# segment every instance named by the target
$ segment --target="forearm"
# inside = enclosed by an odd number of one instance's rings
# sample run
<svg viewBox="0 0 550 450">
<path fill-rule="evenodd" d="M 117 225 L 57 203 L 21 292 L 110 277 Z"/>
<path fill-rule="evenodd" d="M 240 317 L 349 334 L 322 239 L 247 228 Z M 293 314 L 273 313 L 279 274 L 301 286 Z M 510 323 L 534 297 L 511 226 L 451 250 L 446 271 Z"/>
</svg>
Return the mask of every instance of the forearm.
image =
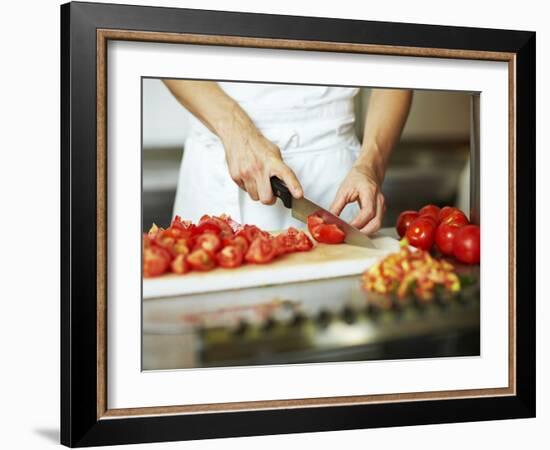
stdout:
<svg viewBox="0 0 550 450">
<path fill-rule="evenodd" d="M 163 82 L 178 101 L 224 142 L 228 141 L 236 133 L 254 133 L 258 131 L 250 118 L 237 102 L 224 92 L 216 82 L 206 81 L 180 80 L 165 79 Z"/>
<path fill-rule="evenodd" d="M 368 168 L 374 172 L 380 184 L 382 183 L 391 152 L 398 141 L 407 118 L 412 100 L 412 91 L 391 89 L 373 89 L 370 97 L 365 124 L 361 152 L 355 164 L 359 168 Z"/>
</svg>

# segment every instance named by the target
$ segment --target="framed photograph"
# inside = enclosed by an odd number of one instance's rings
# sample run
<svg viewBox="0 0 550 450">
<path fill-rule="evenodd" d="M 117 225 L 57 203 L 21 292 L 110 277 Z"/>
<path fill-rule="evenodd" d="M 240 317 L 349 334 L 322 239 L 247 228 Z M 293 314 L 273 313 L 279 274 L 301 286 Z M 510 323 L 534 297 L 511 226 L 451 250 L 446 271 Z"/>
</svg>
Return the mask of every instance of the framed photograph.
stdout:
<svg viewBox="0 0 550 450">
<path fill-rule="evenodd" d="M 535 32 L 72 2 L 61 6 L 61 203 L 61 443 L 71 447 L 535 417 Z"/>
</svg>

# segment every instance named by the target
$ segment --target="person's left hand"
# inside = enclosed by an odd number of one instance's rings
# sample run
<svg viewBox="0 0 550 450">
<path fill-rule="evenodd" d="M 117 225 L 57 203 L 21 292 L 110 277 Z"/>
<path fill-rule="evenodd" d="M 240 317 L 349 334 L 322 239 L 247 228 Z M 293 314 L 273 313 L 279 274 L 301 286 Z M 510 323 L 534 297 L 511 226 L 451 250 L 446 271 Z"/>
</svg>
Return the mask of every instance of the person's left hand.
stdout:
<svg viewBox="0 0 550 450">
<path fill-rule="evenodd" d="M 338 190 L 330 209 L 333 214 L 339 215 L 347 204 L 358 201 L 360 207 L 360 211 L 350 224 L 358 229 L 365 234 L 369 235 L 375 232 L 381 227 L 382 219 L 386 209 L 384 196 L 380 191 L 381 180 L 379 180 L 374 171 L 368 167 L 364 166 L 358 167 L 354 166 L 341 184 Z"/>
</svg>

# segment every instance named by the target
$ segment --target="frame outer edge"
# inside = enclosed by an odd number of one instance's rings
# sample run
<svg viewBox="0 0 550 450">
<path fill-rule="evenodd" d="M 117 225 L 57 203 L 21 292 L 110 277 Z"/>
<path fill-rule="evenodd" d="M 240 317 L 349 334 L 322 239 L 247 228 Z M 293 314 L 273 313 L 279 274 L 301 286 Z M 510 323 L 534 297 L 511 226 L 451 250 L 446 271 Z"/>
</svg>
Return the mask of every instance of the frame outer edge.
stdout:
<svg viewBox="0 0 550 450">
<path fill-rule="evenodd" d="M 62 4 L 60 8 L 60 25 L 61 29 L 60 36 L 60 109 L 61 113 L 60 130 L 60 141 L 61 145 L 60 160 L 61 221 L 60 237 L 61 247 L 60 251 L 61 255 L 60 288 L 61 288 L 60 329 L 61 352 L 60 363 L 60 443 L 67 446 L 71 445 L 71 426 L 72 422 L 71 391 L 70 343 L 71 339 L 70 324 L 70 273 L 70 247 L 69 243 L 70 227 L 70 133 L 71 126 L 70 121 L 70 4 Z"/>
<path fill-rule="evenodd" d="M 97 387 L 96 370 L 92 375 L 84 370 L 89 367 L 88 355 L 79 355 L 78 350 L 87 352 L 92 345 L 97 353 L 98 335 L 87 336 L 91 317 L 80 323 L 84 314 L 90 312 L 88 302 L 92 293 L 79 292 L 78 298 L 73 298 L 76 286 L 88 288 L 92 277 L 84 273 L 82 265 L 70 259 L 74 244 L 80 250 L 87 250 L 93 246 L 88 243 L 80 245 L 73 235 L 72 228 L 82 222 L 81 212 L 88 220 L 91 208 L 96 213 L 95 205 L 79 209 L 78 200 L 93 200 L 99 191 L 83 193 L 81 188 L 90 189 L 89 180 L 100 181 L 82 167 L 92 158 L 85 154 L 91 144 L 85 125 L 90 127 L 92 106 L 86 104 L 92 87 L 96 88 L 96 76 L 84 77 L 83 95 L 79 89 L 73 92 L 70 82 L 79 81 L 91 64 L 88 54 L 96 43 L 95 28 L 109 28 L 114 24 L 130 24 L 138 20 L 146 26 L 146 18 L 139 16 L 147 8 L 118 5 L 76 3 L 62 6 L 61 34 L 62 78 L 61 102 L 62 124 L 61 136 L 62 264 L 61 278 L 62 298 L 62 319 L 70 319 L 61 323 L 62 345 L 62 435 L 62 444 L 75 446 L 158 441 L 160 435 L 167 437 L 161 440 L 174 440 L 300 432 L 462 421 L 490 420 L 500 418 L 533 417 L 535 409 L 534 305 L 528 295 L 522 295 L 529 300 L 518 304 L 518 312 L 527 323 L 518 325 L 518 335 L 523 336 L 521 349 L 526 365 L 517 364 L 518 396 L 510 398 L 492 398 L 492 404 L 475 400 L 448 400 L 441 404 L 456 405 L 433 415 L 433 408 L 419 409 L 420 417 L 403 417 L 402 412 L 418 410 L 414 403 L 399 403 L 390 407 L 398 416 L 386 417 L 390 409 L 380 410 L 377 405 L 358 405 L 354 407 L 338 407 L 343 413 L 327 419 L 326 408 L 312 408 L 309 413 L 302 408 L 280 414 L 272 410 L 224 414 L 221 423 L 213 418 L 219 415 L 192 415 L 185 419 L 187 424 L 217 424 L 221 428 L 217 434 L 210 426 L 205 429 L 190 427 L 170 429 L 169 424 L 183 424 L 181 416 L 149 417 L 97 421 L 91 414 L 91 394 L 85 390 L 93 383 Z M 534 160 L 525 155 L 534 144 L 535 54 L 534 33 L 509 31 L 510 41 L 506 45 L 514 48 L 518 55 L 518 98 L 527 93 L 525 100 L 517 108 L 519 115 L 516 153 L 524 158 L 517 160 L 516 173 L 523 175 L 524 183 L 518 186 L 518 198 L 522 198 L 525 206 L 518 211 L 517 230 L 529 231 L 529 241 L 521 244 L 534 244 L 534 224 L 530 219 L 534 214 Z M 524 245 L 517 261 L 523 264 L 524 286 L 534 280 L 529 247 Z M 380 411 L 382 416 L 349 415 L 352 410 L 357 412 Z M 180 14 L 205 18 L 207 11 L 184 12 Z M 86 260 L 90 269 L 96 264 L 96 255 L 90 255 Z M 485 31 L 494 35 L 506 31 L 476 29 L 475 34 Z M 462 414 L 475 405 L 482 407 L 472 409 L 472 415 L 467 417 Z M 517 285 L 517 292 L 534 293 L 533 286 L 524 291 Z M 170 12 L 159 13 L 160 8 L 149 8 L 159 17 Z M 136 13 L 133 17 L 120 16 L 121 11 Z M 394 24 L 412 29 L 423 25 Z M 84 148 L 75 153 L 83 139 L 87 138 Z M 270 20 L 275 16 L 259 17 L 260 23 Z M 252 424 L 236 423 L 239 416 Z M 89 234 L 75 228 L 79 235 L 88 238 Z M 279 425 L 270 419 L 277 417 L 284 419 Z M 243 33 L 252 36 L 259 32 L 253 29 Z M 231 13 L 213 12 L 218 18 Z M 234 17 L 250 18 L 251 14 L 241 14 Z M 527 199 L 522 195 L 525 191 L 533 195 Z M 78 175 L 85 175 L 85 180 L 78 180 Z M 97 392 L 94 388 L 93 398 L 97 400 Z M 90 228 L 95 232 L 95 219 Z M 97 414 L 97 401 L 92 412 Z M 77 100 L 86 100 L 85 104 L 78 104 Z M 530 147 L 522 150 L 522 142 Z M 73 320 L 78 327 L 70 328 Z M 79 47 L 70 48 L 74 41 Z M 96 129 L 90 135 L 96 138 Z M 207 28 L 204 22 L 198 27 Z"/>
<path fill-rule="evenodd" d="M 536 281 L 536 227 L 534 214 L 536 210 L 536 35 L 534 31 L 517 52 L 516 69 L 516 134 L 516 177 L 521 174 L 521 179 L 517 183 L 517 198 L 522 199 L 521 203 L 517 203 L 516 210 L 517 220 L 516 225 L 517 235 L 522 237 L 521 245 L 516 245 L 516 267 L 517 275 L 516 295 L 522 294 L 523 301 L 517 301 L 517 314 L 516 318 L 517 338 L 516 348 L 517 352 L 517 394 L 526 410 L 526 417 L 535 417 L 536 413 Z"/>
</svg>

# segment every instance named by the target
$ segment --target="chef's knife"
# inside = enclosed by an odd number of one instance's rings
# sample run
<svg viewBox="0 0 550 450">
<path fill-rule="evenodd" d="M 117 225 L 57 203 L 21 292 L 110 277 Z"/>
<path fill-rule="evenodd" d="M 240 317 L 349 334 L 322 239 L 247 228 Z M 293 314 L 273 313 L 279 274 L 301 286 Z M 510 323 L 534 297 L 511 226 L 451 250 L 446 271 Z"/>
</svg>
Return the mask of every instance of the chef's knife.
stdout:
<svg viewBox="0 0 550 450">
<path fill-rule="evenodd" d="M 275 196 L 281 199 L 285 207 L 291 209 L 291 213 L 294 218 L 306 224 L 307 224 L 307 217 L 312 214 L 316 213 L 322 217 L 326 223 L 336 225 L 345 232 L 345 242 L 351 245 L 369 248 L 377 248 L 367 236 L 363 234 L 357 229 L 333 214 L 304 197 L 297 199 L 293 198 L 288 188 L 284 182 L 277 177 L 273 176 L 270 180 L 273 193 Z"/>
</svg>

